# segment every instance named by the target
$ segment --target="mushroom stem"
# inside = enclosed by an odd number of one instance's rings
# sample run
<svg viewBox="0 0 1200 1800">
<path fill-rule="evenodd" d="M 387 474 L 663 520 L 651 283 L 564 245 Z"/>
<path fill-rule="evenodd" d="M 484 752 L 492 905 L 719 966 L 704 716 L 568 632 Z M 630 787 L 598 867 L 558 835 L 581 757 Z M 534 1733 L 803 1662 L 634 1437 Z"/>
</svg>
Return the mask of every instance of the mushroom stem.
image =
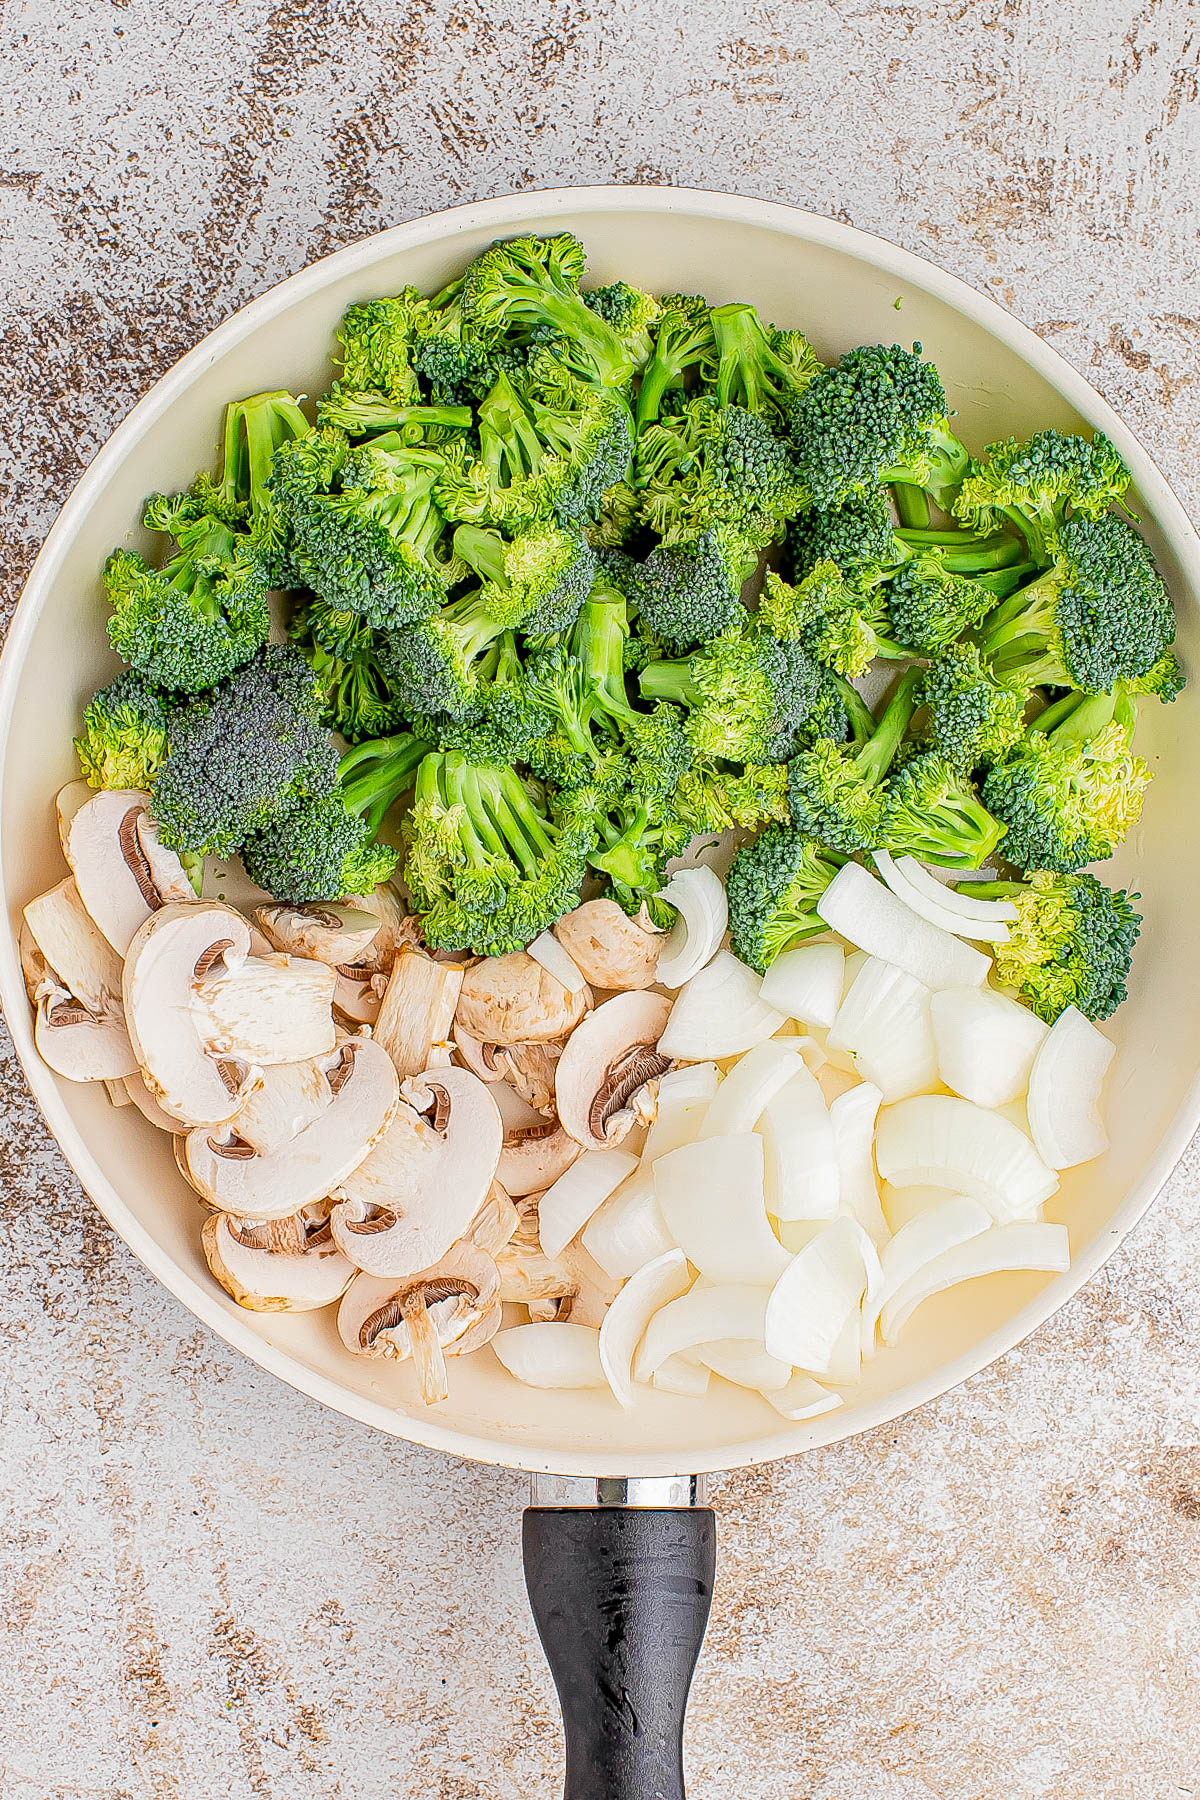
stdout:
<svg viewBox="0 0 1200 1800">
<path fill-rule="evenodd" d="M 419 1287 L 412 1287 L 401 1298 L 401 1314 L 408 1327 L 413 1359 L 418 1371 L 422 1397 L 426 1405 L 434 1405 L 448 1397 L 449 1389 L 445 1357 L 438 1333 L 430 1317 L 424 1291 Z"/>
</svg>

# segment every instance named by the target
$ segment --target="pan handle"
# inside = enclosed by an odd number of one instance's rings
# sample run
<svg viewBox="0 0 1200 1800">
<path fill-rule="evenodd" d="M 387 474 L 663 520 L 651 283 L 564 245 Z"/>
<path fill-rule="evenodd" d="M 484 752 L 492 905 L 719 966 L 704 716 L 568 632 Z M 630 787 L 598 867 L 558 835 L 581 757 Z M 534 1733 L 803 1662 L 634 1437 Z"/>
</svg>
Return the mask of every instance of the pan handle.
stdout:
<svg viewBox="0 0 1200 1800">
<path fill-rule="evenodd" d="M 685 1800 L 682 1761 L 682 1733 L 689 1688 L 708 1620 L 715 1566 L 715 1520 L 711 1510 L 696 1505 L 698 1480 L 585 1482 L 556 1477 L 534 1477 L 534 1502 L 523 1515 L 524 1572 L 532 1610 L 560 1698 L 566 1739 L 565 1800 Z"/>
</svg>

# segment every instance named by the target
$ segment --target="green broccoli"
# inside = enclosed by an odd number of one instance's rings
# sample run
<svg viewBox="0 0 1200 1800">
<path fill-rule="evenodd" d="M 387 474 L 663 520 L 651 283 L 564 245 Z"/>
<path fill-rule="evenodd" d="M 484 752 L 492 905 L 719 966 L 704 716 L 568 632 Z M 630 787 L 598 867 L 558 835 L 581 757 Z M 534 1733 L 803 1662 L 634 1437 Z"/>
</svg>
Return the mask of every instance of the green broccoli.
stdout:
<svg viewBox="0 0 1200 1800">
<path fill-rule="evenodd" d="M 987 810 L 968 774 L 936 752 L 926 751 L 907 758 L 890 774 L 883 787 L 883 814 L 879 829 L 878 844 L 896 855 L 910 854 L 932 864 L 977 869 L 992 855 L 1005 834 L 1005 826 Z"/>
<path fill-rule="evenodd" d="M 1168 649 L 1144 674 L 1124 681 L 1122 685 L 1130 694 L 1152 696 L 1168 704 L 1176 699 L 1186 684 L 1186 679 L 1174 651 Z"/>
<path fill-rule="evenodd" d="M 921 737 L 930 749 L 964 772 L 1000 761 L 1013 749 L 1022 732 L 1027 695 L 995 683 L 974 645 L 953 643 L 942 650 L 925 673 L 918 694 L 918 704 L 927 714 Z"/>
<path fill-rule="evenodd" d="M 653 355 L 643 370 L 635 409 L 638 432 L 659 418 L 665 395 L 683 387 L 689 374 L 710 363 L 715 353 L 715 339 L 707 301 L 698 296 L 676 294 L 663 298 L 655 330 Z"/>
<path fill-rule="evenodd" d="M 426 405 L 400 405 L 378 390 L 357 390 L 338 384 L 318 405 L 318 421 L 321 426 L 344 432 L 350 439 L 363 439 L 395 431 L 407 442 L 429 445 L 455 441 L 460 434 L 469 431 L 475 422 L 470 406 Z"/>
<path fill-rule="evenodd" d="M 585 305 L 608 323 L 618 335 L 637 371 L 643 368 L 654 352 L 654 332 L 661 310 L 659 300 L 621 279 L 581 295 Z"/>
<path fill-rule="evenodd" d="M 342 383 L 349 389 L 359 391 L 377 390 L 399 405 L 420 404 L 419 386 L 413 366 L 414 352 L 422 340 L 439 326 L 438 302 L 421 296 L 415 288 L 408 287 L 398 295 L 352 306 L 343 317 L 336 334 L 341 348 Z"/>
<path fill-rule="evenodd" d="M 679 777 L 673 802 L 677 814 L 691 835 L 719 834 L 732 829 L 756 830 L 769 823 L 787 823 L 789 819 L 787 764 L 746 764 L 741 770 L 715 762 L 697 763 Z"/>
<path fill-rule="evenodd" d="M 403 795 L 413 788 L 418 767 L 431 748 L 430 743 L 410 730 L 359 743 L 343 756 L 338 766 L 339 796 L 350 814 L 365 821 L 372 837 L 378 834 L 389 811 Z M 366 888 L 346 888 L 344 892 L 366 892 Z"/>
<path fill-rule="evenodd" d="M 990 530 L 1008 522 L 1022 533 L 1034 558 L 1043 565 L 1053 560 L 1055 537 L 1067 518 L 1075 516 L 1094 522 L 1102 519 L 1113 504 L 1121 504 L 1132 476 L 1110 440 L 1098 432 L 1090 440 L 1050 428 L 1021 443 L 1012 438 L 989 446 L 982 460 L 971 465 L 954 499 L 954 514 L 977 530 Z"/>
<path fill-rule="evenodd" d="M 759 417 L 735 405 L 723 407 L 704 395 L 686 401 L 678 414 L 642 428 L 637 445 L 635 484 L 641 491 L 642 519 L 667 543 L 692 543 L 709 528 L 723 524 L 736 528 L 758 550 L 775 541 L 786 523 L 805 504 L 806 494 L 790 450 Z"/>
<path fill-rule="evenodd" d="M 644 666 L 639 677 L 640 692 L 648 700 L 669 700 L 687 707 L 685 730 L 694 754 L 702 760 L 715 757 L 752 762 L 784 761 L 794 747 L 797 732 L 816 701 L 819 687 L 819 669 L 800 644 L 777 641 L 748 616 L 745 622 L 713 638 L 686 659 L 653 661 Z"/>
<path fill-rule="evenodd" d="M 369 825 L 348 809 L 339 792 L 294 802 L 243 844 L 242 859 L 248 876 L 276 900 L 293 905 L 371 892 L 378 883 L 388 880 L 397 865 L 398 851 L 375 841 Z"/>
<path fill-rule="evenodd" d="M 883 607 L 875 592 L 912 553 L 897 535 L 883 488 L 870 488 L 849 497 L 843 504 L 833 507 L 807 507 L 789 524 L 785 543 L 784 568 L 791 583 L 802 584 L 808 576 L 820 571 L 823 580 L 828 578 L 831 567 L 855 594 L 860 611 L 875 629 L 886 623 Z"/>
<path fill-rule="evenodd" d="M 185 520 L 218 519 L 248 538 L 250 552 L 259 560 L 269 587 L 286 587 L 290 579 L 286 526 L 270 488 L 275 452 L 290 441 L 307 436 L 312 428 L 294 397 L 284 390 L 260 393 L 227 405 L 224 416 L 221 471 L 216 480 L 202 472 L 185 495 L 156 497 L 149 507 L 161 512 L 161 529 L 173 532 Z"/>
<path fill-rule="evenodd" d="M 766 576 L 758 615 L 767 629 L 777 638 L 797 641 L 820 663 L 851 679 L 863 674 L 879 652 L 879 636 L 871 608 L 864 605 L 862 595 L 848 584 L 836 564 L 827 558 L 816 563 L 795 587 L 771 571 Z"/>
<path fill-rule="evenodd" d="M 717 399 L 721 405 L 736 404 L 764 418 L 772 428 L 786 435 L 791 430 L 798 402 L 812 380 L 823 367 L 805 336 L 797 330 L 784 331 L 765 325 L 751 304 L 729 304 L 712 309 L 710 316 L 715 342 L 715 371 L 711 379 Z"/>
<path fill-rule="evenodd" d="M 461 302 L 464 335 L 474 335 L 486 345 L 501 342 L 527 344 L 548 333 L 552 336 L 556 354 L 573 375 L 590 384 L 619 387 L 629 383 L 635 363 L 619 332 L 586 301 L 578 290 L 586 259 L 582 244 L 568 233 L 544 238 L 526 235 L 495 244 L 471 261 L 462 283 Z"/>
<path fill-rule="evenodd" d="M 645 628 L 673 650 L 690 649 L 735 626 L 744 615 L 740 597 L 742 586 L 757 564 L 757 553 L 736 528 L 716 523 L 692 543 L 657 544 L 641 562 L 622 555 L 610 556 L 604 566 L 644 622 Z"/>
<path fill-rule="evenodd" d="M 793 824 L 847 855 L 878 846 L 886 807 L 883 785 L 915 710 L 920 671 L 912 670 L 903 676 L 870 737 L 865 742 L 845 745 L 822 739 L 795 756 L 789 764 L 789 797 Z"/>
<path fill-rule="evenodd" d="M 1065 1008 L 1073 1005 L 1095 1022 L 1108 1018 L 1126 997 L 1126 982 L 1142 920 L 1131 904 L 1139 896 L 1109 889 L 1088 872 L 1063 874 L 1037 870 L 1022 881 L 992 881 L 959 884 L 958 892 L 983 899 L 1012 901 L 1019 915 L 1007 943 L 996 947 L 996 973 L 1001 982 L 1019 991 L 1038 1015 L 1051 1025 Z"/>
<path fill-rule="evenodd" d="M 763 973 L 779 954 L 829 929 L 814 909 L 844 860 L 804 831 L 785 825 L 768 825 L 755 840 L 738 850 L 727 879 L 731 949 L 739 959 Z"/>
<path fill-rule="evenodd" d="M 484 583 L 482 600 L 510 625 L 531 634 L 548 634 L 570 629 L 591 589 L 597 564 L 594 551 L 582 538 L 570 534 L 549 523 L 516 530 L 508 540 L 497 532 L 468 524 L 458 526 L 453 541 L 455 553 Z"/>
<path fill-rule="evenodd" d="M 93 696 L 85 711 L 82 734 L 73 741 L 84 779 L 92 788 L 149 790 L 169 747 L 170 711 L 162 696 L 131 673 L 125 673 Z"/>
</svg>

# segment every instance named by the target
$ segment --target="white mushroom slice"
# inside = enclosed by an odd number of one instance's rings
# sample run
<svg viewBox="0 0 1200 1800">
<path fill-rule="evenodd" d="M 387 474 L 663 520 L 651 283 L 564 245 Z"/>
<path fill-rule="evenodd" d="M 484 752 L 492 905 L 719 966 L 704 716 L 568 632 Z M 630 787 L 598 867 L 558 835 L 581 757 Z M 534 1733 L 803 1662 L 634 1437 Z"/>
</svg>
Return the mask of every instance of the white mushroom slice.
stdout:
<svg viewBox="0 0 1200 1800">
<path fill-rule="evenodd" d="M 36 1005 L 39 990 L 48 979 L 52 979 L 46 962 L 27 923 L 23 916 L 18 932 L 18 944 L 19 958 L 27 995 L 30 1003 Z"/>
<path fill-rule="evenodd" d="M 435 1404 L 448 1394 L 444 1357 L 469 1353 L 494 1336 L 500 1324 L 499 1279 L 493 1259 L 472 1243 L 458 1243 L 433 1266 L 398 1279 L 383 1279 L 360 1273 L 352 1282 L 338 1308 L 338 1330 L 344 1346 L 356 1355 L 416 1361 L 424 1403 Z"/>
<path fill-rule="evenodd" d="M 400 1076 L 417 1075 L 426 1068 L 431 1046 L 449 1039 L 463 977 L 462 967 L 436 961 L 421 950 L 405 949 L 396 955 L 374 1028 L 375 1039 L 387 1051 Z"/>
<path fill-rule="evenodd" d="M 189 1126 L 216 1127 L 235 1117 L 246 1095 L 247 1075 L 205 1053 L 191 1009 L 195 986 L 223 961 L 235 962 L 245 958 L 251 937 L 245 920 L 233 908 L 214 902 L 171 902 L 148 916 L 131 941 L 125 965 L 123 987 L 126 1018 L 136 1058 L 155 1097 L 169 1114 Z"/>
<path fill-rule="evenodd" d="M 78 808 L 65 829 L 64 850 L 88 913 L 119 955 L 125 956 L 133 936 L 148 916 L 164 903 L 138 824 L 149 807 L 149 796 L 140 790 L 103 790 Z M 156 841 L 155 859 L 161 870 L 170 867 L 174 884 L 185 883 L 187 895 L 195 895 L 177 857 Z"/>
<path fill-rule="evenodd" d="M 552 931 L 586 980 L 598 988 L 616 992 L 646 989 L 654 984 L 663 937 L 644 930 L 612 899 L 600 898 L 586 901 L 558 921 Z"/>
<path fill-rule="evenodd" d="M 191 1009 L 204 1047 L 211 1056 L 232 1058 L 267 1066 L 331 1054 L 337 1038 L 331 1008 L 336 978 L 334 971 L 321 961 L 272 953 L 269 957 L 229 958 L 195 983 Z"/>
<path fill-rule="evenodd" d="M 389 1059 L 371 1040 L 352 1040 L 342 1045 L 326 1071 L 333 1098 L 321 1115 L 270 1156 L 259 1156 L 236 1135 L 236 1123 L 223 1138 L 204 1128 L 188 1133 L 183 1158 L 187 1180 L 216 1208 L 261 1220 L 277 1219 L 323 1199 L 347 1180 L 384 1134 L 398 1101 L 398 1082 Z"/>
<path fill-rule="evenodd" d="M 494 1256 L 510 1241 L 520 1226 L 520 1214 L 512 1199 L 499 1181 L 494 1180 L 487 1198 L 470 1226 L 468 1235 L 479 1248 Z"/>
<path fill-rule="evenodd" d="M 131 1097 L 126 1084 L 126 1078 L 105 1078 L 103 1084 L 110 1103 L 114 1108 L 128 1107 L 132 1104 Z"/>
<path fill-rule="evenodd" d="M 592 1002 L 588 989 L 573 993 L 522 950 L 483 959 L 464 973 L 455 1018 L 469 1034 L 483 1042 L 504 1045 L 532 1043 L 564 1038 L 575 1028 Z"/>
<path fill-rule="evenodd" d="M 521 1231 L 495 1254 L 500 1280 L 499 1298 L 505 1303 L 526 1305 L 531 1314 L 543 1318 L 566 1316 L 559 1308 L 568 1307 L 578 1293 L 579 1281 L 561 1260 L 547 1257 L 536 1242 L 536 1212 L 533 1216 L 534 1240 L 530 1242 L 526 1230 Z"/>
<path fill-rule="evenodd" d="M 571 1034 L 557 1068 L 555 1094 L 558 1116 L 564 1128 L 585 1147 L 607 1147 L 621 1143 L 636 1121 L 632 1103 L 641 1088 L 671 1067 L 670 1059 L 659 1054 L 657 1045 L 670 1013 L 670 1001 L 649 992 L 620 993 L 602 1004 Z"/>
<path fill-rule="evenodd" d="M 497 1173 L 498 1178 L 509 1193 L 517 1198 L 544 1191 L 570 1167 L 582 1152 L 582 1145 L 554 1120 L 545 1120 L 531 1125 L 513 1128 L 505 1132 Z"/>
<path fill-rule="evenodd" d="M 311 1230 L 301 1214 L 270 1222 L 259 1222 L 215 1212 L 205 1220 L 201 1236 L 203 1250 L 212 1275 L 240 1307 L 259 1312 L 298 1312 L 315 1310 L 339 1301 L 357 1272 L 331 1241 L 327 1224 Z"/>
<path fill-rule="evenodd" d="M 420 1080 L 428 1111 L 417 1110 L 406 1093 L 372 1152 L 338 1183 L 338 1202 L 331 1215 L 335 1240 L 356 1265 L 373 1274 L 388 1278 L 411 1275 L 438 1262 L 469 1228 L 495 1179 L 504 1135 L 499 1112 L 487 1087 L 468 1071 L 451 1067 L 429 1072 Z"/>
<path fill-rule="evenodd" d="M 51 976 L 91 1013 L 98 1015 L 119 1006 L 122 981 L 121 961 L 109 942 L 102 936 L 84 906 L 73 877 L 66 878 L 54 888 L 30 902 L 24 909 L 24 921 Z"/>
<path fill-rule="evenodd" d="M 334 1011 L 355 1024 L 376 1025 L 387 984 L 387 977 L 378 973 L 359 977 L 347 975 L 342 969 L 337 969 L 333 1000 Z"/>
<path fill-rule="evenodd" d="M 342 903 L 372 916 L 378 921 L 378 928 L 367 955 L 359 960 L 357 965 L 372 973 L 389 973 L 400 947 L 420 947 L 419 919 L 410 914 L 396 888 L 389 882 L 381 884 L 366 895 L 347 896 Z"/>
<path fill-rule="evenodd" d="M 130 1101 L 146 1120 L 157 1128 L 173 1133 L 178 1132 L 180 1121 L 169 1114 L 162 1108 L 147 1085 L 141 1071 L 137 1070 L 125 1078 L 125 1085 Z"/>
<path fill-rule="evenodd" d="M 35 1044 L 43 1060 L 55 1073 L 74 1081 L 121 1079 L 137 1069 L 137 1060 L 123 1022 L 116 1011 L 95 1015 L 64 990 L 52 987 L 38 1000 L 35 1024 Z"/>
<path fill-rule="evenodd" d="M 493 1084 L 505 1080 L 505 1066 L 502 1049 L 493 1043 L 482 1042 L 467 1032 L 460 1020 L 456 1018 L 452 1029 L 454 1046 L 461 1063 L 486 1083 Z"/>
<path fill-rule="evenodd" d="M 137 839 L 160 904 L 175 900 L 195 900 L 198 896 L 198 884 L 192 878 L 178 853 L 161 842 L 158 826 L 148 811 L 138 814 L 136 825 Z"/>
<path fill-rule="evenodd" d="M 313 903 L 295 906 L 272 903 L 257 908 L 254 915 L 257 923 L 276 951 L 313 959 L 336 968 L 345 964 L 347 972 L 367 958 L 381 927 L 380 919 L 370 912 L 344 903 Z"/>
<path fill-rule="evenodd" d="M 332 1102 L 333 1097 L 323 1058 L 312 1058 L 302 1061 L 265 1067 L 259 1084 L 250 1094 L 236 1117 L 236 1136 L 259 1156 L 271 1156 L 322 1115 Z"/>
<path fill-rule="evenodd" d="M 557 1065 L 564 1045 L 556 1041 L 507 1045 L 498 1051 L 503 1067 L 505 1082 L 537 1113 L 550 1113 L 553 1109 Z"/>
<path fill-rule="evenodd" d="M 95 790 L 81 778 L 67 784 L 56 794 L 55 802 L 59 839 L 65 858 L 67 851 L 67 837 L 72 820 L 81 807 L 93 798 Z"/>
</svg>

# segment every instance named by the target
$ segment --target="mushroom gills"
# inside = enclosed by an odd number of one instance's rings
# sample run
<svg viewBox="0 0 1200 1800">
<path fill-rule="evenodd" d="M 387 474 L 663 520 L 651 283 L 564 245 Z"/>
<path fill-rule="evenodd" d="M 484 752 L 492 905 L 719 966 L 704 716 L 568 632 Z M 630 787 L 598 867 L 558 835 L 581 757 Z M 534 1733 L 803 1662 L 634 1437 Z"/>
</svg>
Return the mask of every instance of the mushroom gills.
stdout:
<svg viewBox="0 0 1200 1800">
<path fill-rule="evenodd" d="M 345 1347 L 357 1355 L 416 1361 L 423 1403 L 432 1406 L 448 1396 L 445 1356 L 466 1354 L 488 1341 L 500 1325 L 499 1279 L 494 1260 L 474 1244 L 459 1243 L 434 1265 L 397 1280 L 357 1274 L 343 1298 L 338 1311 L 338 1332 Z"/>
<path fill-rule="evenodd" d="M 298 1312 L 315 1310 L 339 1301 L 356 1274 L 354 1268 L 334 1246 L 321 1222 L 298 1214 L 264 1224 L 218 1212 L 207 1217 L 202 1230 L 202 1245 L 211 1273 L 236 1303 L 249 1310 L 264 1312 Z"/>
<path fill-rule="evenodd" d="M 38 999 L 34 1030 L 35 1044 L 43 1060 L 56 1073 L 72 1081 L 120 1080 L 137 1070 L 137 1061 L 127 1030 L 117 1010 L 94 1015 L 65 990 L 48 984 Z"/>
<path fill-rule="evenodd" d="M 557 1067 L 555 1093 L 558 1115 L 564 1128 L 585 1147 L 605 1147 L 621 1143 L 637 1121 L 636 1102 L 641 1089 L 671 1068 L 671 1060 L 658 1052 L 657 1045 L 670 1013 L 670 1001 L 649 991 L 619 994 L 601 1004 L 571 1035 Z"/>
<path fill-rule="evenodd" d="M 355 906 L 340 903 L 311 903 L 295 906 L 273 903 L 258 907 L 253 917 L 276 951 L 310 958 L 336 968 L 341 965 L 355 966 L 369 959 L 372 945 L 382 928 L 378 917 Z"/>
</svg>

